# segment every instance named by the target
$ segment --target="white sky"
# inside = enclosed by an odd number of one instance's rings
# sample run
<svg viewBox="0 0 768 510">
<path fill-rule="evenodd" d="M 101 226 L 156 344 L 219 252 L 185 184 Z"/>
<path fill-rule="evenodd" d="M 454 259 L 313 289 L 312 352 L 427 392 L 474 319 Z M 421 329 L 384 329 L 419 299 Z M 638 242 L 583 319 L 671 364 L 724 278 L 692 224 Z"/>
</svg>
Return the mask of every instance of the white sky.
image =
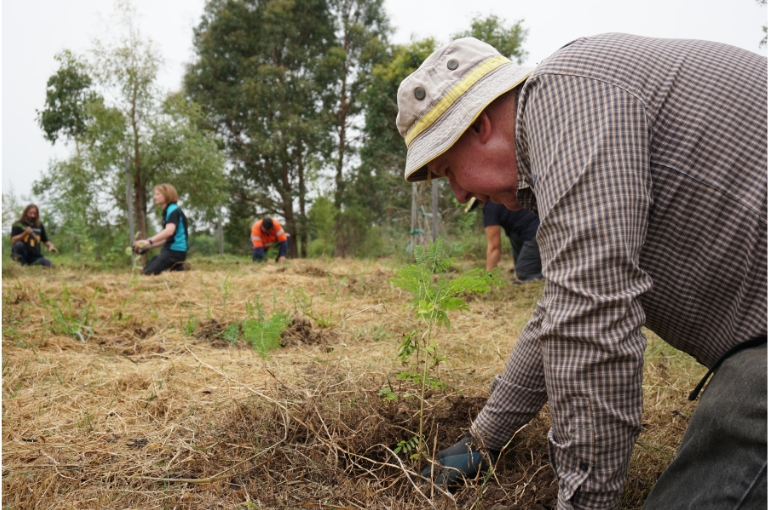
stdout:
<svg viewBox="0 0 768 510">
<path fill-rule="evenodd" d="M 467 29 L 473 16 L 494 14 L 511 23 L 522 18 L 529 31 L 524 47 L 529 53 L 527 64 L 535 64 L 569 41 L 578 37 L 607 32 L 624 32 L 647 36 L 706 39 L 726 43 L 765 55 L 767 49 L 758 47 L 766 17 L 766 8 L 758 5 L 756 0 L 548 0 L 385 0 L 385 5 L 395 29 L 394 43 L 407 43 L 413 33 L 418 39 L 433 35 L 439 42 L 448 42 L 451 34 Z M 39 178 L 51 159 L 65 157 L 69 150 L 58 142 L 55 147 L 46 142 L 36 121 L 36 110 L 44 108 L 46 80 L 57 70 L 54 55 L 65 48 L 81 54 L 90 49 L 93 38 L 107 38 L 108 20 L 113 5 L 107 0 L 7 0 L 2 3 L 2 179 L 3 192 L 11 185 L 17 195 L 30 195 L 33 181 Z M 168 90 L 180 88 L 184 63 L 192 58 L 192 28 L 198 24 L 205 0 L 134 0 L 133 4 L 140 14 L 140 30 L 156 43 L 166 62 L 160 77 L 161 85 Z"/>
</svg>

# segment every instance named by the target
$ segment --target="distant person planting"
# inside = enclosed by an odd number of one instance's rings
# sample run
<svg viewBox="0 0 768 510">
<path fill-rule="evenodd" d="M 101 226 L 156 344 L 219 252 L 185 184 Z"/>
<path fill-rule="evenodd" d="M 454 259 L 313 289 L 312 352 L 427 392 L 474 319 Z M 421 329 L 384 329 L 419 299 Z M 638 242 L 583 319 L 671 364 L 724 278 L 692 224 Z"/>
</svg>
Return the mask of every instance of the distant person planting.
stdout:
<svg viewBox="0 0 768 510">
<path fill-rule="evenodd" d="M 166 270 L 183 270 L 188 267 L 185 262 L 188 248 L 188 222 L 182 210 L 178 205 L 178 194 L 173 185 L 165 183 L 155 186 L 153 198 L 156 205 L 164 207 L 162 215 L 163 219 L 163 230 L 145 240 L 136 240 L 133 248 L 138 251 L 144 251 L 157 247 L 162 247 L 161 253 L 151 259 L 141 272 L 146 275 L 156 275 Z"/>
<path fill-rule="evenodd" d="M 251 241 L 253 246 L 252 259 L 255 262 L 261 262 L 265 260 L 266 251 L 271 247 L 276 244 L 278 245 L 278 254 L 276 258 L 276 262 L 281 262 L 286 259 L 288 248 L 288 236 L 283 228 L 276 219 L 270 217 L 266 217 L 253 224 L 251 232 Z"/>
<path fill-rule="evenodd" d="M 49 241 L 44 227 L 40 220 L 38 207 L 34 204 L 29 204 L 24 210 L 18 221 L 13 224 L 11 233 L 12 251 L 12 258 L 24 265 L 40 264 L 45 267 L 52 267 L 52 262 L 42 256 L 40 245 L 45 244 L 49 251 L 58 252 L 55 246 Z"/>
</svg>

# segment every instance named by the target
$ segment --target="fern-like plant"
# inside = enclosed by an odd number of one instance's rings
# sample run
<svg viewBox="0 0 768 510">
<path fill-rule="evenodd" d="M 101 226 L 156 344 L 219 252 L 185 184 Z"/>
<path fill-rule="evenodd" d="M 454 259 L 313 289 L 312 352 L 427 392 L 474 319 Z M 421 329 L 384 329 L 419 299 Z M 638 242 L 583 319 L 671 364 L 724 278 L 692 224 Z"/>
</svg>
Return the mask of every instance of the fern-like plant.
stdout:
<svg viewBox="0 0 768 510">
<path fill-rule="evenodd" d="M 259 296 L 257 294 L 252 302 L 246 300 L 245 307 L 249 319 L 244 320 L 240 326 L 235 328 L 230 327 L 225 333 L 225 338 L 232 343 L 238 339 L 240 329 L 242 329 L 243 338 L 252 345 L 262 358 L 267 358 L 269 351 L 281 347 L 281 335 L 292 321 L 292 317 L 287 312 L 278 309 L 268 319 Z M 273 296 L 273 309 L 275 308 Z"/>
<path fill-rule="evenodd" d="M 499 278 L 483 269 L 473 269 L 454 278 L 448 276 L 447 271 L 456 260 L 446 256 L 442 239 L 438 238 L 434 243 L 430 243 L 426 249 L 418 245 L 414 250 L 415 264 L 410 264 L 398 269 L 391 280 L 394 285 L 411 293 L 412 297 L 406 306 L 413 311 L 418 327 L 405 335 L 399 347 L 397 357 L 405 361 L 414 356 L 417 370 L 406 370 L 397 375 L 400 380 L 407 380 L 420 387 L 419 431 L 417 452 L 410 457 L 417 458 L 423 451 L 424 409 L 424 398 L 427 388 L 434 389 L 441 388 L 445 386 L 438 378 L 429 373 L 429 369 L 446 358 L 439 355 L 433 333 L 440 325 L 450 330 L 450 322 L 448 312 L 456 310 L 467 310 L 468 306 L 462 297 L 474 293 L 483 293 L 489 291 L 492 286 L 501 283 Z M 393 395 L 391 389 L 384 397 L 393 400 Z M 418 371 L 419 363 L 423 363 L 422 369 Z"/>
</svg>

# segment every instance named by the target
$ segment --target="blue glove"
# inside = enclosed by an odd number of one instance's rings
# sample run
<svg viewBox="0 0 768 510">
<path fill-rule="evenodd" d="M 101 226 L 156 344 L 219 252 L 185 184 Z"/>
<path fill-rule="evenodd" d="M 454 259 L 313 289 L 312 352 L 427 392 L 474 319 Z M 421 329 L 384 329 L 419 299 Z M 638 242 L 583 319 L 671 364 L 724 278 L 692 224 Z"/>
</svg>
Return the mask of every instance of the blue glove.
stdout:
<svg viewBox="0 0 768 510">
<path fill-rule="evenodd" d="M 458 443 L 439 452 L 435 457 L 435 463 L 428 466 L 421 472 L 421 476 L 428 479 L 433 477 L 435 484 L 449 486 L 455 486 L 461 483 L 464 478 L 473 479 L 479 471 L 487 470 L 498 458 L 500 452 L 492 450 L 487 450 L 488 455 L 483 455 L 476 447 L 472 446 L 472 435 L 468 432 Z"/>
</svg>

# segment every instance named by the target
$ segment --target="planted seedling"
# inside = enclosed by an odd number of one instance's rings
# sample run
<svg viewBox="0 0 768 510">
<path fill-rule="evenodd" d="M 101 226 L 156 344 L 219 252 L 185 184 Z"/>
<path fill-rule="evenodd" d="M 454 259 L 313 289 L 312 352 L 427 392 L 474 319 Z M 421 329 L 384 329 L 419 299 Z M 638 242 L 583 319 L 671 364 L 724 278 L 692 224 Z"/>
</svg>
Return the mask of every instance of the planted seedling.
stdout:
<svg viewBox="0 0 768 510">
<path fill-rule="evenodd" d="M 406 363 L 415 356 L 415 370 L 405 370 L 397 375 L 398 379 L 410 382 L 419 387 L 419 434 L 402 445 L 398 444 L 399 451 L 409 452 L 415 448 L 404 448 L 413 444 L 417 445 L 416 452 L 410 456 L 413 460 L 424 453 L 423 442 L 424 416 L 424 398 L 427 389 L 441 389 L 445 387 L 444 383 L 430 373 L 431 369 L 447 358 L 438 354 L 438 346 L 433 335 L 435 329 L 442 325 L 449 330 L 451 325 L 447 312 L 457 310 L 468 310 L 467 304 L 461 296 L 476 293 L 485 293 L 493 286 L 501 283 L 494 273 L 490 273 L 482 269 L 473 269 L 455 278 L 450 278 L 447 271 L 456 260 L 446 256 L 442 239 L 438 238 L 434 243 L 430 243 L 426 249 L 418 245 L 414 250 L 415 264 L 406 265 L 395 272 L 396 276 L 390 280 L 394 285 L 409 292 L 412 296 L 406 307 L 412 309 L 417 327 L 405 334 L 399 347 L 397 357 Z M 393 400 L 398 397 L 389 387 L 379 394 L 386 400 Z"/>
</svg>

